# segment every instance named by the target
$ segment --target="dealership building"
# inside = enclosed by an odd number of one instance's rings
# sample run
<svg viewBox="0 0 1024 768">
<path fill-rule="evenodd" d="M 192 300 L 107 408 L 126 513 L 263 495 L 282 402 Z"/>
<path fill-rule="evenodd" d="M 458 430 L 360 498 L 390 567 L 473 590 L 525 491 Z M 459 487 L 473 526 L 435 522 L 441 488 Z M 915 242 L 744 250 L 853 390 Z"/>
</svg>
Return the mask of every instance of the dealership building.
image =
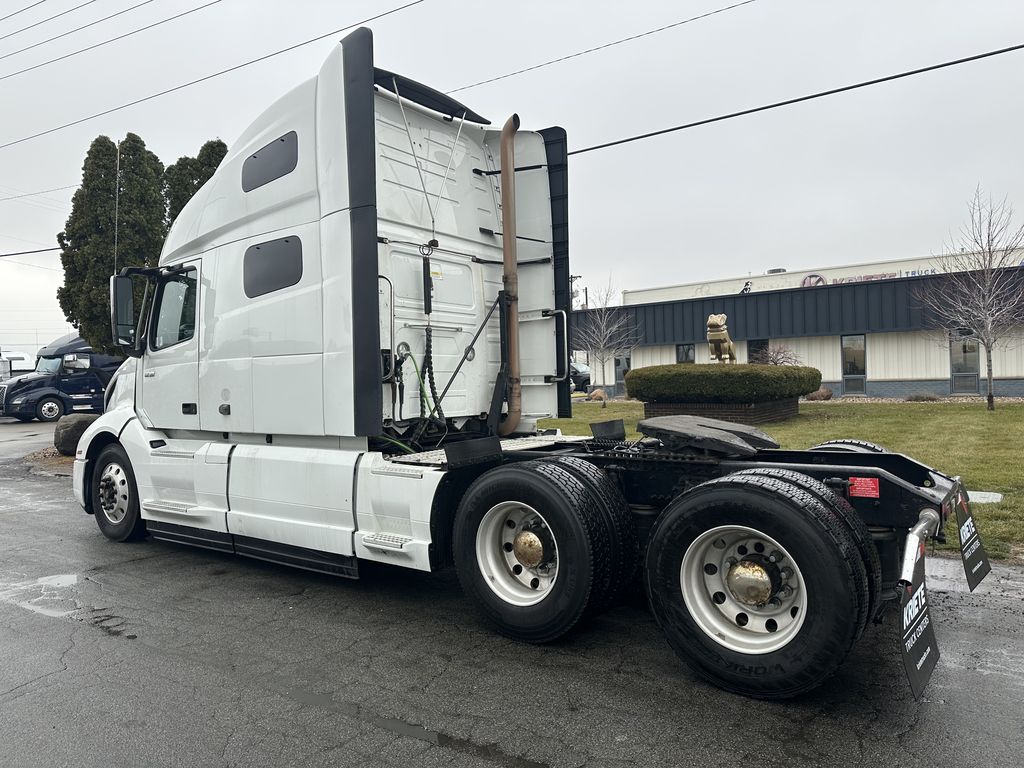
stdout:
<svg viewBox="0 0 1024 768">
<path fill-rule="evenodd" d="M 958 335 L 953 338 L 931 326 L 917 298 L 923 290 L 941 290 L 943 275 L 931 258 L 867 263 L 826 269 L 793 271 L 771 270 L 764 275 L 625 291 L 620 311 L 627 313 L 639 343 L 630 353 L 606 364 L 604 382 L 621 385 L 623 373 L 631 368 L 670 363 L 711 363 L 705 332 L 708 315 L 725 313 L 739 363 L 746 362 L 770 347 L 786 347 L 804 364 L 821 370 L 823 385 L 840 395 L 899 397 L 920 393 L 977 395 L 986 393 L 984 351 L 973 339 Z M 1024 396 L 1024 327 L 992 353 L 996 396 Z M 600 371 L 592 381 L 600 384 Z"/>
</svg>

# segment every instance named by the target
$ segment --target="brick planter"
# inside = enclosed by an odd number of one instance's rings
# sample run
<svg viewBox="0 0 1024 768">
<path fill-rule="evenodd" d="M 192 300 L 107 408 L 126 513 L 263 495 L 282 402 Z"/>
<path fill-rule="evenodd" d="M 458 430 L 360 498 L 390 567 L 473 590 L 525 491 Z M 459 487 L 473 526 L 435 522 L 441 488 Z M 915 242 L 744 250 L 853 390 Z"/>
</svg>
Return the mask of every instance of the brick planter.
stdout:
<svg viewBox="0 0 1024 768">
<path fill-rule="evenodd" d="M 780 400 L 757 403 L 644 403 L 644 418 L 673 415 L 693 415 L 746 424 L 760 424 L 788 419 L 798 414 L 798 398 L 788 398 Z"/>
</svg>

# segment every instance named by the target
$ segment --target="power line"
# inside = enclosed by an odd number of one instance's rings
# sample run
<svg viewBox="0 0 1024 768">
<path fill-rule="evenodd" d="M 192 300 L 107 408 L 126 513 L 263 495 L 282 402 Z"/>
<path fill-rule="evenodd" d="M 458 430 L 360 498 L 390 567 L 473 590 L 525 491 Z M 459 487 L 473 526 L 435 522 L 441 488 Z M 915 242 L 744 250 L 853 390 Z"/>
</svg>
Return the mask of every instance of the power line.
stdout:
<svg viewBox="0 0 1024 768">
<path fill-rule="evenodd" d="M 70 185 L 33 192 L 32 192 L 5 197 L 0 198 L 0 202 L 2 202 L 36 196 L 53 192 L 71 189 L 75 189 L 80 185 L 76 184 Z"/>
<path fill-rule="evenodd" d="M 691 128 L 710 124 L 858 89 L 1018 51 L 1024 49 L 1024 44 L 1016 45 L 873 79 L 713 117 L 570 151 L 568 155 L 581 154 L 637 141 Z M 345 27 L 325 35 L 194 81 L 98 114 L 1 145 L 0 150 L 127 107 L 189 86 L 310 43 L 349 28 Z M 78 185 L 70 185 L 63 187 L 4 198 L 0 198 L 0 202 L 13 199 L 73 188 Z M 384 16 L 418 4 L 425 0 L 416 0 L 380 15 Z"/>
<path fill-rule="evenodd" d="M 42 4 L 48 0 L 36 0 L 38 1 L 29 5 L 0 18 L 0 22 L 4 21 L 32 8 Z"/>
<path fill-rule="evenodd" d="M 52 267 L 48 267 L 41 265 L 37 265 L 19 261 L 10 260 L 3 263 L 19 265 L 26 267 L 34 268 L 57 272 L 62 272 L 62 269 Z M 19 310 L 20 312 L 25 310 Z"/>
<path fill-rule="evenodd" d="M 913 76 L 937 70 L 1017 51 L 1024 49 L 1024 43 L 1004 48 L 882 77 L 751 108 L 671 127 L 570 151 L 567 155 L 576 155 L 620 145 L 695 127 L 706 125 L 756 113 L 817 99 L 832 95 Z"/>
<path fill-rule="evenodd" d="M 706 18 L 743 6 L 756 2 L 756 0 L 744 0 L 744 1 L 654 29 L 610 42 L 574 53 L 501 75 L 459 87 L 445 92 L 450 94 L 505 79 L 588 54 L 638 39 Z"/>
<path fill-rule="evenodd" d="M 332 36 L 353 27 L 368 23 L 425 2 L 425 0 L 414 0 L 408 3 L 324 34 L 265 55 L 197 79 L 132 101 L 28 136 L 2 144 L 0 144 L 0 149 L 11 147 L 121 110 L 192 86 L 269 59 Z"/>
<path fill-rule="evenodd" d="M 96 0 L 86 0 L 85 2 L 47 18 L 6 34 L 0 37 L 0 41 L 6 39 L 19 33 L 36 27 L 55 19 L 73 12 L 83 7 L 93 4 Z"/>
<path fill-rule="evenodd" d="M 60 247 L 51 247 L 49 248 L 18 252 L 4 253 L 0 253 L 0 258 L 4 258 L 14 256 L 28 255 L 62 250 Z"/>
<path fill-rule="evenodd" d="M 0 55 L 0 60 L 8 58 L 54 41 L 122 15 L 143 6 L 156 1 L 154 0 L 145 0 L 135 5 L 73 29 L 38 42 L 15 51 Z"/>
<path fill-rule="evenodd" d="M 213 0 L 206 4 L 190 9 L 109 39 L 16 71 L 0 76 L 0 81 L 14 77 L 78 55 L 83 53 L 132 36 L 138 33 L 154 28 L 217 4 L 223 0 Z M 0 57 L 1 60 L 37 46 L 28 47 Z"/>
</svg>

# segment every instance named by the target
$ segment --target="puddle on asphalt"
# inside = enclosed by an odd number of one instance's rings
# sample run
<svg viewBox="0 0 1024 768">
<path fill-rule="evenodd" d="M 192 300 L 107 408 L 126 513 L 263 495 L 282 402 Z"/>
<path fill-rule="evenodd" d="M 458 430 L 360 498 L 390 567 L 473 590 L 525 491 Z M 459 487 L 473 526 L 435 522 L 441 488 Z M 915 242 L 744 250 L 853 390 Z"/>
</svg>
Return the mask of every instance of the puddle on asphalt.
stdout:
<svg viewBox="0 0 1024 768">
<path fill-rule="evenodd" d="M 54 618 L 64 618 L 72 614 L 80 607 L 76 599 L 69 592 L 71 587 L 77 584 L 79 577 L 75 574 L 61 574 L 13 582 L 0 581 L 0 601 L 10 604 L 35 613 Z"/>
<path fill-rule="evenodd" d="M 495 764 L 509 768 L 550 768 L 549 764 L 530 760 L 504 752 L 495 744 L 480 744 L 467 739 L 458 738 L 397 719 L 380 716 L 355 703 L 340 701 L 328 694 L 318 694 L 292 687 L 281 687 L 281 691 L 297 702 L 326 709 L 357 718 L 366 723 L 401 736 L 415 739 L 479 758 Z"/>
</svg>

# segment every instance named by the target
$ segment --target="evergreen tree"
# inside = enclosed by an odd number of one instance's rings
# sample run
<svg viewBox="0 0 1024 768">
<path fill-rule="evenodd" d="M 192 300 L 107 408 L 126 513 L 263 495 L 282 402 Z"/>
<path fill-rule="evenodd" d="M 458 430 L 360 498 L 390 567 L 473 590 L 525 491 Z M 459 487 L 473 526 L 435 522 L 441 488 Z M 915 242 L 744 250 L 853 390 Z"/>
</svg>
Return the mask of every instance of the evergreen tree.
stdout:
<svg viewBox="0 0 1024 768">
<path fill-rule="evenodd" d="M 183 156 L 167 168 L 164 176 L 168 210 L 167 218 L 169 224 L 173 223 L 185 205 L 213 174 L 227 153 L 227 145 L 219 139 L 206 141 L 196 157 Z"/>
<path fill-rule="evenodd" d="M 71 214 L 57 240 L 62 250 L 61 258 L 65 274 L 64 284 L 57 292 L 58 301 L 67 319 L 94 348 L 110 350 L 109 277 L 115 270 L 115 196 L 117 209 L 116 224 L 117 243 L 116 270 L 128 266 L 152 266 L 156 264 L 166 232 L 166 204 L 163 193 L 163 164 L 138 135 L 129 132 L 118 148 L 110 138 L 100 135 L 92 143 L 85 159 L 81 186 L 73 197 Z M 120 174 L 117 178 L 118 155 L 120 153 Z"/>
</svg>

